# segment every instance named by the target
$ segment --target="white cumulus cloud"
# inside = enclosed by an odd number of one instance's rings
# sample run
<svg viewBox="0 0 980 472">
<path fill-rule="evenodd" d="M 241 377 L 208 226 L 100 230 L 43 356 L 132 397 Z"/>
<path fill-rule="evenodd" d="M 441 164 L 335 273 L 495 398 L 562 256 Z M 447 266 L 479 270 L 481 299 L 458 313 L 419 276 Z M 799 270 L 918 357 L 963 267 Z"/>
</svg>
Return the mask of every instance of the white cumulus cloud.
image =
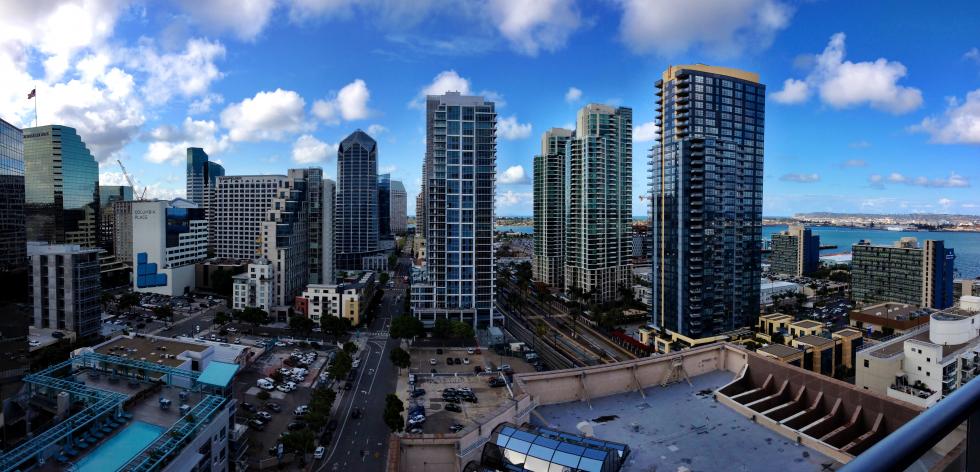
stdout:
<svg viewBox="0 0 980 472">
<path fill-rule="evenodd" d="M 218 79 L 223 75 L 215 64 L 216 60 L 223 58 L 226 52 L 224 47 L 220 42 L 203 39 L 192 39 L 187 41 L 185 50 L 179 53 L 159 53 L 151 40 L 143 39 L 140 44 L 131 61 L 135 67 L 146 72 L 148 76 L 142 88 L 143 93 L 149 103 L 154 104 L 165 103 L 173 96 L 193 97 L 207 92 L 212 82 Z"/>
<path fill-rule="evenodd" d="M 496 207 L 498 210 L 518 207 L 523 207 L 522 209 L 529 208 L 533 195 L 531 192 L 515 192 L 511 190 L 508 190 L 504 192 L 498 192 L 496 196 Z"/>
<path fill-rule="evenodd" d="M 270 19 L 276 4 L 276 0 L 180 0 L 176 3 L 184 10 L 197 25 L 206 30 L 218 32 L 231 32 L 238 38 L 245 41 L 253 41 L 264 30 Z"/>
<path fill-rule="evenodd" d="M 221 112 L 221 125 L 229 130 L 229 136 L 232 141 L 282 140 L 288 135 L 312 129 L 311 123 L 307 121 L 304 112 L 305 101 L 297 92 L 287 90 L 277 89 L 271 92 L 265 91 L 259 92 L 253 97 L 230 105 Z"/>
<path fill-rule="evenodd" d="M 654 140 L 659 136 L 660 130 L 654 121 L 645 122 L 633 127 L 633 140 L 636 142 L 649 142 Z"/>
<path fill-rule="evenodd" d="M 789 182 L 804 183 L 812 183 L 820 181 L 820 176 L 815 173 L 787 173 L 780 177 L 780 180 Z"/>
<path fill-rule="evenodd" d="M 941 143 L 957 143 L 980 144 L 980 88 L 967 93 L 965 100 L 961 102 L 955 98 L 948 99 L 948 106 L 943 116 L 939 117 L 927 117 L 918 125 L 911 127 L 911 131 L 924 132 L 930 134 L 933 141 Z"/>
<path fill-rule="evenodd" d="M 778 102 L 791 104 L 804 102 L 813 93 L 818 94 L 822 102 L 835 108 L 841 109 L 864 105 L 895 114 L 907 113 L 920 107 L 922 103 L 922 92 L 918 89 L 897 83 L 907 75 L 907 69 L 902 63 L 881 58 L 872 61 L 852 62 L 845 59 L 845 33 L 836 33 L 831 38 L 825 50 L 815 57 L 813 68 L 804 80 L 789 79 L 784 82 L 783 89 L 773 94 L 773 98 Z"/>
<path fill-rule="evenodd" d="M 872 185 L 880 187 L 886 181 L 892 183 L 903 184 L 913 186 L 937 188 L 969 188 L 971 185 L 967 178 L 955 172 L 951 172 L 948 178 L 929 178 L 924 176 L 910 177 L 898 172 L 893 172 L 885 176 L 878 174 L 873 174 L 868 178 Z"/>
<path fill-rule="evenodd" d="M 292 157 L 295 162 L 301 164 L 310 164 L 328 161 L 336 157 L 337 145 L 333 145 L 322 141 L 309 134 L 304 134 L 295 141 L 292 148 Z"/>
<path fill-rule="evenodd" d="M 679 5 L 674 2 L 639 0 L 619 0 L 619 4 L 623 10 L 620 25 L 620 38 L 635 53 L 654 52 L 663 55 L 671 55 L 685 52 L 693 47 L 700 47 L 715 55 L 731 56 L 750 48 L 754 50 L 764 49 L 770 45 L 776 33 L 788 26 L 793 12 L 788 4 L 779 0 L 688 0 Z"/>
<path fill-rule="evenodd" d="M 363 120 L 371 115 L 368 105 L 370 98 L 370 92 L 364 80 L 357 79 L 344 86 L 333 99 L 315 101 L 312 110 L 313 114 L 325 122 L 331 124 L 338 124 L 341 120 L 348 121 Z"/>
<path fill-rule="evenodd" d="M 574 0 L 489 0 L 489 14 L 498 30 L 510 43 L 514 50 L 533 57 L 541 51 L 554 51 L 564 46 L 569 38 L 582 24 L 580 14 Z"/>
<path fill-rule="evenodd" d="M 569 103 L 574 103 L 581 99 L 582 95 L 582 90 L 575 87 L 570 87 L 565 95 L 565 101 Z"/>
<path fill-rule="evenodd" d="M 200 147 L 211 156 L 218 155 L 227 150 L 230 144 L 227 135 L 219 136 L 220 132 L 218 126 L 214 121 L 206 120 L 193 120 L 188 116 L 179 127 L 167 125 L 160 126 L 150 131 L 147 137 L 150 141 L 144 159 L 154 163 L 182 163 L 186 158 L 186 147 Z"/>
<path fill-rule="evenodd" d="M 497 129 L 497 136 L 502 139 L 509 140 L 513 140 L 526 138 L 530 136 L 532 129 L 532 125 L 529 123 L 519 123 L 516 116 L 511 116 L 509 117 L 502 117 L 498 118 Z"/>
<path fill-rule="evenodd" d="M 520 165 L 516 165 L 508 168 L 498 176 L 498 182 L 502 184 L 523 184 L 527 183 L 527 177 L 524 168 Z"/>
</svg>

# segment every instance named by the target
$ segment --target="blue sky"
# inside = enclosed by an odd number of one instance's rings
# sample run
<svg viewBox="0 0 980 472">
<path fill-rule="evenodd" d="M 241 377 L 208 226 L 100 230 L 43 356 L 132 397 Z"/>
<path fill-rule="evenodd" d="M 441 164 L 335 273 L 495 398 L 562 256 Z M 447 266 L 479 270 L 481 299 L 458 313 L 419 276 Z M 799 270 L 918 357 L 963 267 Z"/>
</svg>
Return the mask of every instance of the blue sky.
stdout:
<svg viewBox="0 0 980 472">
<path fill-rule="evenodd" d="M 668 65 L 700 62 L 757 71 L 768 86 L 764 214 L 783 215 L 809 211 L 888 213 L 934 212 L 980 214 L 980 155 L 980 3 L 948 2 L 941 8 L 926 8 L 921 2 L 867 1 L 701 0 L 682 2 L 634 0 L 467 0 L 290 0 L 141 2 L 120 0 L 47 1 L 37 8 L 21 8 L 13 2 L 0 3 L 0 117 L 25 127 L 34 121 L 34 104 L 25 94 L 37 86 L 40 124 L 58 123 L 77 127 L 101 163 L 102 184 L 124 183 L 115 159 L 121 159 L 149 196 L 166 197 L 184 194 L 184 147 L 201 146 L 231 174 L 284 173 L 289 167 L 320 166 L 330 178 L 336 174 L 336 144 L 356 128 L 369 130 L 379 142 L 379 168 L 405 182 L 413 214 L 424 149 L 424 116 L 418 102 L 423 93 L 456 90 L 493 97 L 499 103 L 497 215 L 531 215 L 531 161 L 545 129 L 572 124 L 577 109 L 589 101 L 626 106 L 634 109 L 634 214 L 647 213 L 638 196 L 647 193 L 646 156 L 654 130 L 654 82 Z"/>
</svg>

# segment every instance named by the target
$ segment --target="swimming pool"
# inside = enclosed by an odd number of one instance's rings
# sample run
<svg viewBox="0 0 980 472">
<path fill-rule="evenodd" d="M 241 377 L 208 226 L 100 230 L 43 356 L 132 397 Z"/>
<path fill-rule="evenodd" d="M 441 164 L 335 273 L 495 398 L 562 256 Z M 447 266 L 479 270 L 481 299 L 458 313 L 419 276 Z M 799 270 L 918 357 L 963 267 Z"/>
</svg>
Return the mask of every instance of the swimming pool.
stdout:
<svg viewBox="0 0 980 472">
<path fill-rule="evenodd" d="M 161 435 L 165 430 L 161 427 L 144 422 L 134 421 L 134 422 L 89 453 L 75 464 L 74 470 L 78 472 L 106 472 L 115 471 L 124 465 L 138 453 Z"/>
</svg>

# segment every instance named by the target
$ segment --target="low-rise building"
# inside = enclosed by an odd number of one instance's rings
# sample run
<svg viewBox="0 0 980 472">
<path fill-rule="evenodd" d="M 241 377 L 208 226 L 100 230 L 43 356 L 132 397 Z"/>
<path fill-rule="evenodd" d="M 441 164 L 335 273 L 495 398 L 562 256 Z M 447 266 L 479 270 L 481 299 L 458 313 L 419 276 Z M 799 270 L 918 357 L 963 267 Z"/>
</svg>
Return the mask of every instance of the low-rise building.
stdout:
<svg viewBox="0 0 980 472">
<path fill-rule="evenodd" d="M 273 307 L 274 297 L 274 271 L 272 263 L 263 257 L 249 263 L 245 272 L 233 276 L 232 309 L 237 310 L 243 310 L 247 308 L 259 308 L 268 312 Z"/>
<path fill-rule="evenodd" d="M 297 306 L 304 306 L 307 317 L 319 324 L 322 316 L 331 316 L 344 318 L 349 320 L 352 326 L 356 326 L 360 324 L 370 304 L 371 299 L 374 295 L 375 273 L 369 271 L 363 273 L 356 281 L 330 285 L 310 284 L 297 300 Z"/>
<path fill-rule="evenodd" d="M 757 326 L 759 334 L 763 335 L 769 341 L 773 335 L 779 333 L 784 335 L 788 334 L 789 325 L 794 321 L 793 317 L 789 315 L 781 313 L 774 313 L 770 314 L 760 315 Z"/>
<path fill-rule="evenodd" d="M 802 293 L 803 290 L 801 285 L 791 282 L 767 279 L 763 278 L 760 285 L 760 304 L 764 306 L 771 305 L 773 302 L 773 296 L 788 293 Z"/>
<path fill-rule="evenodd" d="M 855 384 L 862 388 L 925 407 L 932 405 L 975 377 L 980 371 L 980 313 L 960 307 L 931 313 L 927 318 L 929 322 L 892 339 L 874 345 L 858 353 Z"/>
<path fill-rule="evenodd" d="M 823 324 L 819 322 L 811 320 L 798 320 L 789 324 L 788 329 L 789 337 L 795 338 L 807 336 L 819 336 L 824 330 Z"/>
<path fill-rule="evenodd" d="M 884 335 L 903 334 L 929 322 L 929 317 L 935 310 L 902 303 L 892 303 L 888 302 L 852 310 L 849 314 L 849 326 L 866 333 Z"/>
</svg>

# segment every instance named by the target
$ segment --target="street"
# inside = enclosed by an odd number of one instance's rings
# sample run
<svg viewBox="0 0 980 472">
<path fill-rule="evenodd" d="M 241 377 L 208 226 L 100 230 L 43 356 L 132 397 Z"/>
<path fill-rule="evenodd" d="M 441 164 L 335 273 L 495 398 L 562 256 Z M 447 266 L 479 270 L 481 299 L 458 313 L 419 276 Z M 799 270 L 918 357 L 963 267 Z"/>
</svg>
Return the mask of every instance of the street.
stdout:
<svg viewBox="0 0 980 472">
<path fill-rule="evenodd" d="M 388 331 L 392 317 L 399 315 L 404 303 L 403 299 L 407 285 L 396 275 L 393 288 L 387 289 L 380 305 L 378 314 L 367 329 L 358 330 L 350 339 L 363 347 L 358 354 L 360 361 L 356 382 L 352 390 L 339 392 L 335 417 L 339 423 L 334 435 L 334 442 L 328 446 L 325 458 L 314 463 L 314 471 L 384 471 L 387 454 L 389 430 L 382 417 L 386 395 L 395 391 L 397 380 L 397 369 L 388 358 L 390 349 L 398 345 L 399 340 L 389 340 Z M 395 274 L 400 276 L 408 263 L 409 258 L 401 258 Z M 352 408 L 359 408 L 364 414 L 359 420 L 351 418 Z"/>
</svg>

